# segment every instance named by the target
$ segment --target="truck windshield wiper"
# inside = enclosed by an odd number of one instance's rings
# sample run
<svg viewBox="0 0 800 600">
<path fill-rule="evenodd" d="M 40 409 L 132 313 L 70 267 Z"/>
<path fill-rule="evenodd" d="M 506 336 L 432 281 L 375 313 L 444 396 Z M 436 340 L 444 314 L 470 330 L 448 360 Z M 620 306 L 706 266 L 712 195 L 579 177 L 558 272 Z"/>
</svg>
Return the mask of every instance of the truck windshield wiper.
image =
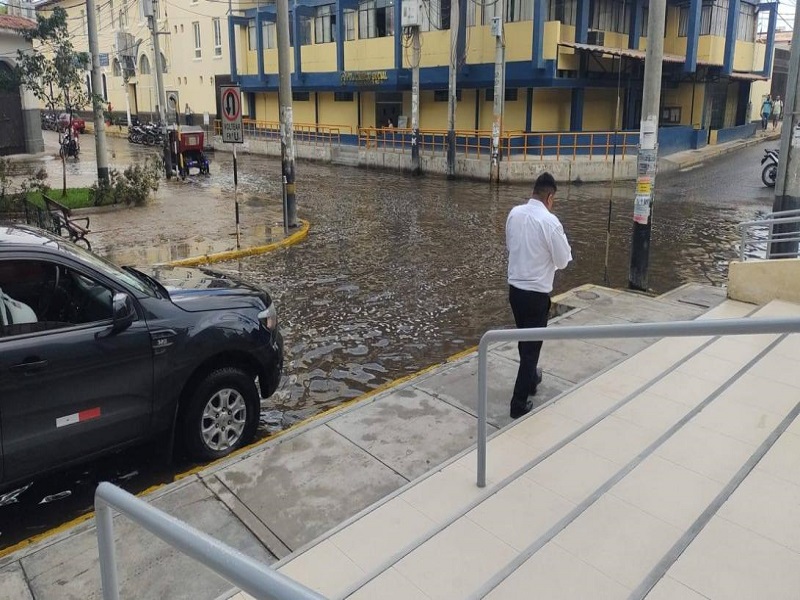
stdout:
<svg viewBox="0 0 800 600">
<path fill-rule="evenodd" d="M 168 290 L 156 279 L 130 266 L 121 267 L 126 271 L 130 273 L 143 282 L 155 292 L 157 296 L 165 298 L 170 298 Z"/>
</svg>

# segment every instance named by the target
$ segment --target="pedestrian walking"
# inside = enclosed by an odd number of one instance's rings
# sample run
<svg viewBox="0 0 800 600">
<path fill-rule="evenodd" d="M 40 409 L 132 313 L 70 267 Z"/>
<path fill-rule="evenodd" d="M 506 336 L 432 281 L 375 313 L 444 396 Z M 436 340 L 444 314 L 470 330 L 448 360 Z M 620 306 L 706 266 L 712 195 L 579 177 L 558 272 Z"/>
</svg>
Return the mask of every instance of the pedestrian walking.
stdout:
<svg viewBox="0 0 800 600">
<path fill-rule="evenodd" d="M 782 119 L 783 107 L 783 103 L 780 96 L 776 96 L 776 98 L 773 104 L 772 113 L 773 129 L 776 129 L 778 122 Z"/>
<path fill-rule="evenodd" d="M 552 174 L 544 173 L 535 181 L 532 197 L 527 203 L 514 207 L 508 215 L 506 226 L 506 242 L 509 255 L 508 270 L 509 300 L 517 328 L 546 327 L 550 308 L 550 296 L 556 270 L 564 269 L 572 259 L 570 246 L 561 223 L 553 212 L 553 207 L 557 186 Z M 527 398 L 535 394 L 541 378 L 537 371 L 542 342 L 520 342 L 518 346 L 520 362 L 510 407 L 510 417 L 516 419 L 531 411 L 533 402 Z"/>
<path fill-rule="evenodd" d="M 772 101 L 769 94 L 767 95 L 762 104 L 761 110 L 762 124 L 762 130 L 765 131 L 771 115 L 772 114 L 773 106 Z"/>
</svg>

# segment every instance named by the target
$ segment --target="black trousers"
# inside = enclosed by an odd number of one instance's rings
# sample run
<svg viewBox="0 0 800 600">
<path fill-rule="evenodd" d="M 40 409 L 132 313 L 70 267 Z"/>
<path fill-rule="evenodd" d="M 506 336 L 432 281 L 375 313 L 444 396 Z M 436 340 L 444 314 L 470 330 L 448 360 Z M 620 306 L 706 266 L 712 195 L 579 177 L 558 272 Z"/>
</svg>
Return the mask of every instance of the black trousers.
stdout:
<svg viewBox="0 0 800 600">
<path fill-rule="evenodd" d="M 523 328 L 546 327 L 551 303 L 549 295 L 544 293 L 522 290 L 509 285 L 509 300 L 515 320 L 517 328 Z M 520 363 L 511 403 L 520 406 L 524 406 L 530 393 L 536 389 L 536 370 L 542 345 L 541 341 L 535 342 L 518 342 Z"/>
</svg>

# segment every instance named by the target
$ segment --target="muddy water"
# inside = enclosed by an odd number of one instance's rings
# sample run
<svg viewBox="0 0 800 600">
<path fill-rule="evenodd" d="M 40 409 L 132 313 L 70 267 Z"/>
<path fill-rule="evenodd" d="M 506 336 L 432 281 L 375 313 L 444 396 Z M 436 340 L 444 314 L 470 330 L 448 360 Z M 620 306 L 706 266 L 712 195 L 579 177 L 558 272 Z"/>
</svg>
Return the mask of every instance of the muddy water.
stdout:
<svg viewBox="0 0 800 600">
<path fill-rule="evenodd" d="M 311 235 L 302 244 L 276 253 L 216 266 L 268 287 L 276 299 L 286 340 L 286 377 L 264 416 L 261 434 L 338 404 L 391 380 L 437 362 L 476 343 L 487 328 L 512 324 L 505 281 L 504 223 L 509 209 L 527 197 L 529 187 L 507 185 L 494 190 L 484 184 L 302 163 L 298 167 L 299 214 L 313 223 Z M 691 281 L 724 285 L 727 261 L 736 256 L 736 224 L 770 208 L 770 193 L 759 184 L 758 146 L 698 170 L 660 177 L 651 256 L 650 286 L 659 293 Z M 0 509 L 0 549 L 91 510 L 93 488 L 99 480 L 111 480 L 135 493 L 171 478 L 187 464 L 169 465 L 157 447 L 129 451 L 40 482 Z M 98 249 L 111 255 L 164 238 L 172 243 L 230 235 L 232 177 L 230 156 L 220 152 L 213 157 L 212 177 L 165 185 L 153 210 L 125 212 L 93 218 L 118 230 L 98 237 Z M 617 186 L 612 204 L 608 278 L 604 268 L 610 185 L 566 186 L 559 191 L 555 208 L 573 245 L 574 263 L 556 279 L 556 291 L 589 282 L 624 287 L 627 280 L 632 207 L 630 182 Z M 245 227 L 280 215 L 279 161 L 244 155 L 239 162 Z M 150 152 L 112 139 L 116 160 L 123 164 Z M 91 178 L 94 171 L 85 137 L 82 165 L 73 165 L 75 179 Z"/>
</svg>

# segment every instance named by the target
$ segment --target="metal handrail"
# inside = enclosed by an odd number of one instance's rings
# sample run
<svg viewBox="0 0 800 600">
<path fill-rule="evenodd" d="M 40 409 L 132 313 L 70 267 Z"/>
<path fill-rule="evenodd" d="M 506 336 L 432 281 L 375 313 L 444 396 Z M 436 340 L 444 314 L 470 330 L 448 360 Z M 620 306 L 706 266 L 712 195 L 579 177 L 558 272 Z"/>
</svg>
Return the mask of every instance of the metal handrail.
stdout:
<svg viewBox="0 0 800 600">
<path fill-rule="evenodd" d="M 288 577 L 264 565 L 223 543 L 152 506 L 108 482 L 102 482 L 95 493 L 96 524 L 103 596 L 104 600 L 119 600 L 113 528 L 113 508 L 178 550 L 200 562 L 244 591 L 258 598 L 273 600 L 324 600 L 323 596 Z"/>
<path fill-rule="evenodd" d="M 479 344 L 478 390 L 477 473 L 477 486 L 482 489 L 486 484 L 487 424 L 488 383 L 487 378 L 489 344 L 501 342 L 576 340 L 619 338 L 684 337 L 731 335 L 775 334 L 786 333 L 800 333 L 800 318 L 776 318 L 774 319 L 732 319 L 708 321 L 686 321 L 636 324 L 580 326 L 547 328 L 489 330 L 482 337 Z"/>
<path fill-rule="evenodd" d="M 777 243 L 800 242 L 800 226 L 791 228 L 787 231 L 775 231 L 776 226 L 800 225 L 800 209 L 770 213 L 762 219 L 740 223 L 738 227 L 741 231 L 741 236 L 739 254 L 740 261 L 746 261 L 748 247 L 766 245 L 766 258 L 794 258 L 799 256 L 798 251 L 782 252 L 774 252 L 772 246 Z M 769 228 L 768 237 L 764 239 L 753 236 L 753 230 Z"/>
</svg>

